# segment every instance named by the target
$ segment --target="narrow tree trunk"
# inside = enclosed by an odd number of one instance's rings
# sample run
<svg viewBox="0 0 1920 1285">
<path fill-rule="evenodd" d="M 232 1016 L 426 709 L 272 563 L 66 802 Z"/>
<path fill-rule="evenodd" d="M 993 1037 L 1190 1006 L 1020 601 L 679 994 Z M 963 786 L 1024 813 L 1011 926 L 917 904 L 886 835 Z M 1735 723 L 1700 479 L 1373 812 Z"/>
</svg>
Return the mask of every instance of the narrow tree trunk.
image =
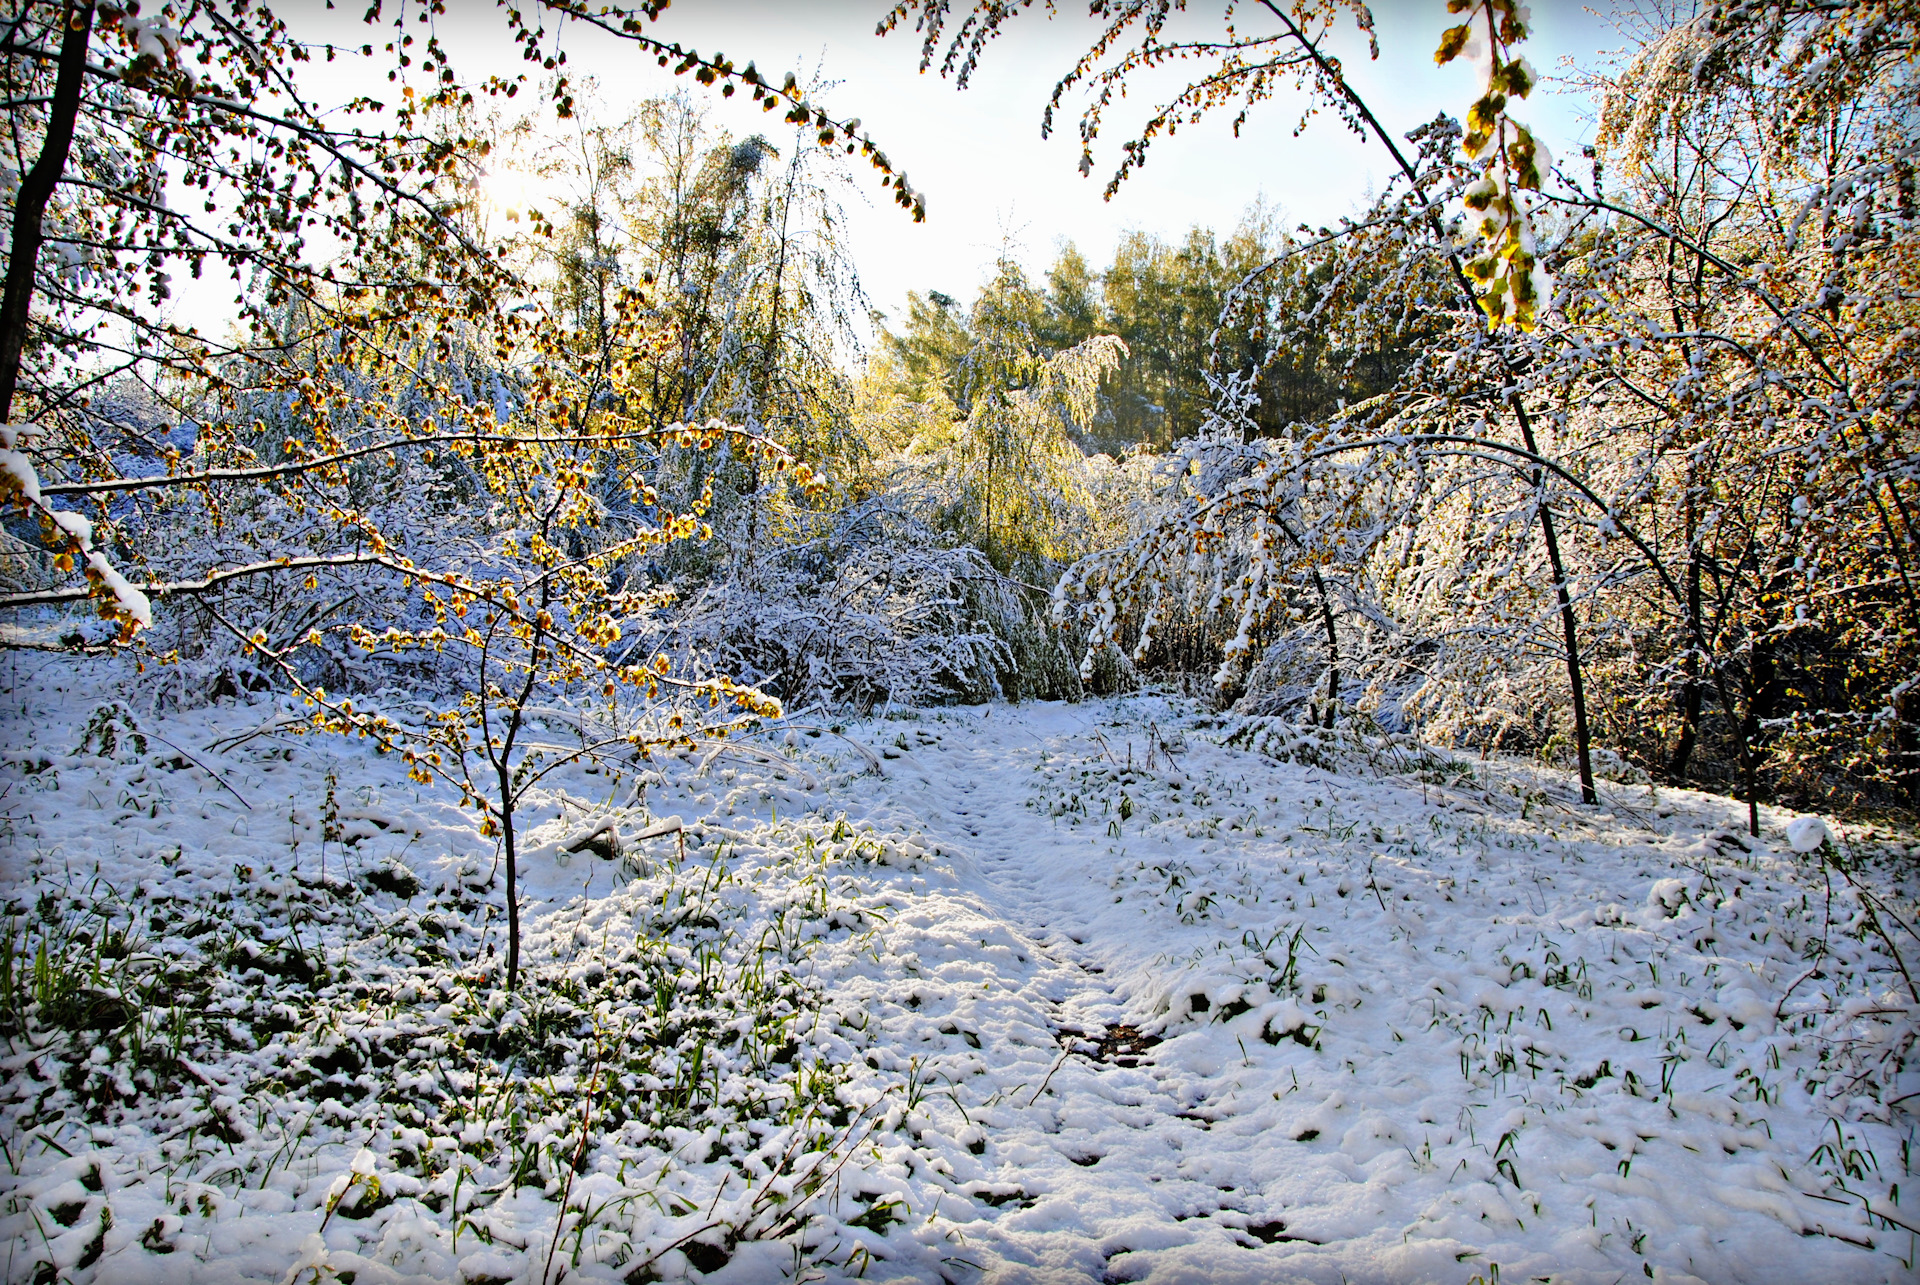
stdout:
<svg viewBox="0 0 1920 1285">
<path fill-rule="evenodd" d="M 1894 777 L 1896 785 L 1913 804 L 1920 804 L 1920 731 L 1916 730 L 1920 715 L 1920 700 L 1916 700 L 1914 691 L 1909 690 L 1895 702 L 1896 730 L 1894 743 L 1896 758 Z"/>
<path fill-rule="evenodd" d="M 1740 726 L 1742 761 L 1750 834 L 1756 837 L 1760 834 L 1758 812 L 1760 743 L 1763 722 L 1774 715 L 1778 697 L 1778 678 L 1771 647 L 1755 642 L 1751 653 L 1747 713 Z"/>
<path fill-rule="evenodd" d="M 503 802 L 501 821 L 503 839 L 508 925 L 507 990 L 511 994 L 517 987 L 521 943 L 517 891 L 517 859 L 513 809 L 509 801 L 512 796 L 511 778 L 504 761 L 496 768 L 499 779 L 500 797 Z"/>
<path fill-rule="evenodd" d="M 511 994 L 517 987 L 521 940 L 518 906 L 516 834 L 514 826 L 517 798 L 511 769 L 514 746 L 524 721 L 528 702 L 537 683 L 540 666 L 544 657 L 543 633 L 536 630 L 525 677 L 513 702 L 506 733 L 497 754 L 490 751 L 499 789 L 500 816 L 505 864 L 509 938 L 507 988 Z M 554 596 L 551 579 L 544 579 L 536 610 L 544 612 L 551 608 Z M 479 681 L 484 684 L 487 676 L 483 664 Z"/>
<path fill-rule="evenodd" d="M 1578 768 L 1583 802 L 1591 805 L 1598 803 L 1592 768 L 1590 733 L 1582 667 L 1577 638 L 1577 622 L 1550 512 L 1543 503 L 1539 511 L 1543 537 L 1548 553 L 1561 615 L 1572 704 Z"/>
<path fill-rule="evenodd" d="M 1702 689 L 1697 677 L 1690 673 L 1682 691 L 1681 702 L 1682 726 L 1666 772 L 1667 783 L 1674 786 L 1683 786 L 1692 751 L 1697 741 L 1698 723 L 1702 705 Z M 1690 657 L 1688 663 L 1690 668 L 1697 663 Z"/>
<path fill-rule="evenodd" d="M 1691 754 L 1696 744 L 1703 697 L 1699 668 L 1702 657 L 1693 650 L 1691 641 L 1685 665 L 1688 678 L 1682 692 L 1682 728 L 1668 767 L 1667 778 L 1670 784 L 1677 786 L 1683 784 Z M 1690 634 L 1695 638 L 1701 635 L 1700 618 L 1701 566 L 1698 551 L 1694 550 L 1689 559 L 1686 611 L 1689 615 Z"/>
<path fill-rule="evenodd" d="M 94 10 L 92 0 L 70 0 L 63 6 L 61 43 L 57 65 L 56 82 L 41 152 L 17 192 L 4 294 L 0 301 L 0 423 L 10 420 L 25 345 L 39 252 L 44 241 L 42 223 L 46 206 L 64 172 L 77 118 Z"/>
<path fill-rule="evenodd" d="M 1682 726 L 1666 772 L 1669 784 L 1682 785 L 1697 739 L 1703 695 L 1699 672 L 1701 664 L 1711 659 L 1693 644 L 1704 635 L 1701 623 L 1701 559 L 1696 501 L 1700 491 L 1696 476 L 1697 457 L 1690 451 L 1685 457 L 1684 523 L 1688 554 L 1688 582 L 1684 608 L 1690 644 L 1684 665 L 1686 676 L 1681 698 Z M 1698 329 L 1683 312 L 1678 240 L 1669 238 L 1667 246 L 1667 290 L 1673 334 L 1685 334 Z M 1698 313 L 1703 290 L 1703 260 L 1695 254 L 1691 281 L 1691 302 Z M 1692 340 L 1681 341 L 1681 353 L 1689 369 L 1696 363 Z M 1674 174 L 1680 173 L 1680 136 L 1675 132 Z"/>
<path fill-rule="evenodd" d="M 1574 731 L 1578 769 L 1583 802 L 1590 805 L 1598 804 L 1592 769 L 1590 735 L 1582 667 L 1578 645 L 1577 620 L 1572 604 L 1567 579 L 1551 512 L 1543 501 L 1537 501 L 1537 509 L 1561 617 L 1574 720 Z M 1529 419 L 1517 394 L 1509 401 L 1517 417 L 1526 449 L 1536 456 L 1540 455 Z M 1542 472 L 1537 468 L 1532 476 L 1536 491 L 1542 484 Z"/>
<path fill-rule="evenodd" d="M 788 228 L 793 188 L 793 169 L 790 165 L 785 199 L 783 203 L 768 325 L 761 353 L 761 370 L 756 391 L 758 416 L 757 431 L 770 436 L 767 420 L 767 409 L 772 403 L 772 387 L 779 370 L 780 326 L 784 271 L 789 242 Z M 753 568 L 760 538 L 759 529 L 761 476 L 758 455 L 751 455 L 748 460 L 748 537 L 746 543 L 746 559 L 749 569 Z M 793 165 L 800 163 L 797 151 Z"/>
<path fill-rule="evenodd" d="M 986 480 L 984 500 L 983 541 L 984 551 L 991 561 L 994 553 L 993 527 L 994 455 L 994 445 L 989 443 L 989 453 L 986 463 Z"/>
<path fill-rule="evenodd" d="M 1339 657 L 1337 632 L 1328 594 L 1319 570 L 1316 566 L 1312 571 L 1313 582 L 1319 595 L 1323 621 L 1327 638 L 1328 669 L 1326 706 L 1324 712 L 1324 726 L 1330 730 L 1335 726 L 1339 686 Z"/>
</svg>

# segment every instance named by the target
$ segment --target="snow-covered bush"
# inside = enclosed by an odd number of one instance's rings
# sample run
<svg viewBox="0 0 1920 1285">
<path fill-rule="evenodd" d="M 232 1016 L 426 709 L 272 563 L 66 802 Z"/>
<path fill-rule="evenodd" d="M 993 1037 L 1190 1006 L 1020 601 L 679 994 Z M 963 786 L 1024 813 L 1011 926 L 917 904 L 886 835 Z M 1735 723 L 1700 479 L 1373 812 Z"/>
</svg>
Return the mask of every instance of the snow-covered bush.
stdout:
<svg viewBox="0 0 1920 1285">
<path fill-rule="evenodd" d="M 864 708 L 1056 693 L 1051 687 L 1068 668 L 1065 651 L 1036 616 L 1031 589 L 997 571 L 979 549 L 946 538 L 913 512 L 905 497 L 888 494 L 819 518 L 817 535 L 765 550 L 752 566 L 697 587 L 682 606 L 657 614 L 646 634 L 678 654 L 703 655 L 730 672 L 779 693 L 791 707 L 816 703 Z"/>
</svg>

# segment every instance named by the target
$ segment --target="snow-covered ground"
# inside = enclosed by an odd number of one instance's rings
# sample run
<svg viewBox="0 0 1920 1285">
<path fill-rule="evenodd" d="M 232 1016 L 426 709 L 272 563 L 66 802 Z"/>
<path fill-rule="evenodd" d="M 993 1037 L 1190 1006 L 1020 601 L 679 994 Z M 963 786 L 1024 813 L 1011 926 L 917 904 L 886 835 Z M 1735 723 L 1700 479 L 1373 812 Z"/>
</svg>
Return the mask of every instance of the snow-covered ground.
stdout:
<svg viewBox="0 0 1920 1285">
<path fill-rule="evenodd" d="M 738 749 L 704 750 L 645 777 L 559 772 L 529 820 L 527 981 L 504 995 L 501 880 L 471 813 L 356 742 L 291 735 L 272 703 L 222 704 L 164 717 L 111 704 L 120 662 L 22 661 L 4 703 L 0 894 L 8 914 L 0 1214 L 5 1279 L 87 1282 L 716 1280 L 1185 1281 L 1885 1281 L 1913 1279 L 1914 1008 L 1873 925 L 1906 934 L 1920 854 L 1888 838 L 1845 837 L 1868 901 L 1777 812 L 1749 842 L 1741 805 L 1701 794 L 1607 784 L 1601 809 L 1582 808 L 1559 773 L 1215 718 L 1167 698 L 917 712 L 856 725 L 779 727 Z M 674 814 L 686 833 L 634 841 L 649 820 Z"/>
</svg>

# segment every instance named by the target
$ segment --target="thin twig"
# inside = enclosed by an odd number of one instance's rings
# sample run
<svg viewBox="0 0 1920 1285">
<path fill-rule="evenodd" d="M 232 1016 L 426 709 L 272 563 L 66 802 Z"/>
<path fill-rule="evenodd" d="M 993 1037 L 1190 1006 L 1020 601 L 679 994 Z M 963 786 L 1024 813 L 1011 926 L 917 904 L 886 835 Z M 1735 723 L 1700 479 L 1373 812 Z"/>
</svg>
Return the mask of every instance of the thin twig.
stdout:
<svg viewBox="0 0 1920 1285">
<path fill-rule="evenodd" d="M 1804 971 L 1782 994 L 1776 1005 L 1773 1018 L 1777 1021 L 1781 1019 L 1785 1004 L 1795 989 L 1805 981 L 1817 975 L 1821 970 L 1821 964 L 1816 962 L 1813 966 Z"/>
<path fill-rule="evenodd" d="M 598 1076 L 601 1064 L 602 1042 L 596 1031 L 594 1060 L 583 1118 L 579 1143 L 565 1179 L 554 1235 L 542 1270 L 541 1285 L 546 1285 L 550 1277 L 552 1260 L 564 1230 L 567 1207 L 572 1181 L 584 1159 L 589 1136 L 591 1117 L 598 1090 Z"/>
<path fill-rule="evenodd" d="M 1029 1108 L 1036 1104 L 1039 1096 L 1045 1091 L 1054 1075 L 1072 1054 L 1073 1050 L 1063 1051 L 1054 1064 L 1029 1102 Z"/>
<path fill-rule="evenodd" d="M 237 799 L 249 811 L 253 810 L 247 800 L 233 787 L 229 784 L 217 770 L 208 766 L 192 754 L 160 734 L 148 731 L 143 734 L 161 742 L 212 776 L 216 783 Z"/>
</svg>

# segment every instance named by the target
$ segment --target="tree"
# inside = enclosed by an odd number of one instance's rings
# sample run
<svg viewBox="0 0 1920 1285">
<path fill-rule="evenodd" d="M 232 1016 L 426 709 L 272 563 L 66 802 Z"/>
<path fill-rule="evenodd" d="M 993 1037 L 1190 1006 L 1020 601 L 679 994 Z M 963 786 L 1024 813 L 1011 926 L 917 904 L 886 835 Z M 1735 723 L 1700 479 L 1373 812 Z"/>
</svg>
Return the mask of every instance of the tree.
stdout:
<svg viewBox="0 0 1920 1285">
<path fill-rule="evenodd" d="M 1913 15 L 1874 4 L 1826 6 L 1714 6 L 1688 20 L 1650 27 L 1616 72 L 1590 82 L 1604 105 L 1600 146 L 1611 188 L 1567 193 L 1559 203 L 1605 225 L 1583 257 L 1598 374 L 1632 395 L 1625 414 L 1643 448 L 1611 463 L 1641 522 L 1670 550 L 1680 602 L 1642 605 L 1622 615 L 1640 625 L 1637 647 L 1665 658 L 1664 675 L 1634 713 L 1651 719 L 1666 773 L 1685 779 L 1717 708 L 1745 794 L 1756 799 L 1769 763 L 1776 781 L 1817 796 L 1848 780 L 1854 788 L 1913 788 L 1913 715 L 1899 674 L 1911 671 L 1912 431 L 1900 370 L 1911 360 L 1909 290 L 1915 249 L 1910 170 L 1914 85 L 1901 52 L 1915 36 Z"/>
<path fill-rule="evenodd" d="M 517 985 L 520 960 L 516 811 L 529 790 L 556 767 L 591 758 L 616 770 L 665 746 L 692 746 L 694 736 L 722 736 L 758 716 L 779 714 L 779 702 L 724 675 L 676 673 L 668 656 L 638 657 L 619 647 L 625 631 L 665 598 L 636 568 L 665 544 L 710 536 L 703 502 L 679 513 L 666 508 L 643 479 L 650 448 L 670 434 L 683 449 L 711 450 L 729 438 L 753 457 L 793 471 L 800 487 L 817 490 L 825 483 L 768 440 L 714 421 L 698 429 L 678 424 L 660 433 L 637 430 L 619 410 L 627 371 L 568 349 L 563 328 L 535 325 L 517 333 L 515 433 L 451 446 L 482 477 L 491 510 L 480 525 L 485 535 L 454 566 L 407 567 L 431 618 L 415 628 L 352 626 L 353 643 L 370 657 L 429 652 L 457 681 L 446 701 L 416 701 L 397 713 L 356 709 L 353 701 L 299 680 L 293 654 L 306 638 L 273 650 L 263 632 L 253 635 L 257 652 L 280 666 L 316 712 L 316 728 L 366 737 L 403 757 L 422 784 L 446 775 L 482 816 L 481 834 L 502 844 L 508 926 L 507 989 Z M 606 319 L 610 347 L 640 346 L 641 299 L 629 293 Z M 624 477 L 633 504 L 626 514 L 610 512 L 599 496 L 601 480 Z M 581 732 L 575 745 L 529 737 L 541 719 L 571 721 Z M 451 414 L 461 414 L 456 391 L 442 387 Z"/>
<path fill-rule="evenodd" d="M 582 134 L 589 192 L 563 231 L 552 308 L 472 216 L 473 180 L 490 146 L 475 126 L 480 98 L 513 99 L 526 77 L 463 85 L 435 29 L 437 5 L 367 11 L 359 50 L 307 39 L 263 6 L 190 8 L 180 28 L 93 0 L 33 0 L 8 18 L 0 65 L 15 124 L 6 141 L 15 174 L 0 345 L 0 496 L 38 524 L 65 582 L 0 593 L 12 610 L 93 603 L 114 625 L 110 637 L 67 631 L 65 646 L 135 644 L 168 600 L 184 599 L 314 707 L 313 728 L 364 735 L 405 756 L 421 779 L 451 776 L 503 844 L 511 934 L 507 980 L 518 979 L 514 809 L 534 760 L 521 737 L 530 700 L 613 701 L 622 681 L 642 699 L 578 752 L 636 752 L 735 723 L 731 713 L 673 709 L 675 692 L 764 713 L 768 698 L 718 675 L 645 666 L 617 650 L 621 624 L 653 603 L 642 552 L 702 534 L 705 493 L 665 504 L 646 478 L 668 451 L 706 452 L 727 441 L 749 462 L 775 461 L 809 492 L 819 480 L 758 432 L 639 414 L 645 356 L 661 349 L 642 286 L 610 270 L 596 199 L 620 178 L 614 139 Z M 612 36 L 728 95 L 742 90 L 804 131 L 807 146 L 861 153 L 917 217 L 918 198 L 865 134 L 812 105 L 792 77 L 774 87 L 754 69 L 656 40 L 645 29 L 662 4 L 610 10 L 549 0 L 503 15 L 502 33 L 542 70 L 555 114 L 573 116 L 574 91 L 544 23 Z M 357 667 L 453 651 L 467 681 L 448 701 L 397 714 L 327 689 L 314 673 L 343 652 Z M 391 101 L 360 95 L 337 109 L 307 98 L 299 69 L 317 56 L 386 69 Z M 235 290 L 231 333 L 209 337 L 173 319 L 174 274 L 198 280 L 225 273 Z M 427 522 L 423 492 L 448 477 L 484 508 L 465 542 Z M 130 380 L 163 418 L 120 414 Z M 328 607 L 312 602 L 324 579 L 340 593 Z M 609 478 L 625 503 L 617 514 L 606 503 Z"/>
<path fill-rule="evenodd" d="M 1087 173 L 1106 109 L 1132 76 L 1177 62 L 1214 61 L 1215 68 L 1156 109 L 1136 138 L 1122 146 L 1125 158 L 1106 189 L 1109 198 L 1144 157 L 1154 138 L 1230 103 L 1239 103 L 1237 121 L 1288 83 L 1308 90 L 1316 106 L 1332 107 L 1355 132 L 1375 136 L 1393 157 L 1402 180 L 1420 190 L 1422 178 L 1321 46 L 1343 9 L 1372 40 L 1372 18 L 1363 4 L 1296 4 L 1288 8 L 1263 0 L 1260 7 L 1281 25 L 1274 35 L 1244 36 L 1229 8 L 1221 39 L 1163 43 L 1159 38 L 1176 0 L 1133 0 L 1104 11 L 1107 24 L 1101 36 L 1057 85 L 1043 122 L 1043 133 L 1051 131 L 1054 111 L 1068 91 L 1086 83 L 1097 90 L 1081 119 L 1082 173 Z M 1510 0 L 1471 0 L 1455 9 L 1465 20 L 1446 32 L 1435 58 L 1443 64 L 1472 48 L 1484 53 L 1485 83 L 1461 139 L 1463 154 L 1480 172 L 1457 196 L 1475 215 L 1480 251 L 1469 258 L 1450 244 L 1447 259 L 1462 296 L 1484 311 L 1489 324 L 1532 329 L 1545 280 L 1537 261 L 1532 222 L 1521 190 L 1540 188 L 1547 158 L 1529 131 L 1506 111 L 1509 101 L 1526 97 L 1536 79 L 1530 67 L 1509 49 L 1527 34 L 1522 14 Z M 885 34 L 910 12 L 920 11 L 923 71 L 947 38 L 943 67 L 963 89 L 987 42 L 1018 11 L 983 0 L 948 38 L 945 7 L 903 0 L 881 25 Z M 1589 747 L 1590 737 L 1574 611 L 1551 509 L 1542 502 L 1535 510 L 1559 603 L 1583 798 L 1595 802 Z M 1531 422 L 1521 401 L 1508 399 L 1527 455 L 1540 455 Z M 1424 229 L 1446 240 L 1435 206 L 1421 190 Z M 1135 27 L 1139 44 L 1113 57 Z"/>
<path fill-rule="evenodd" d="M 894 380 L 885 397 L 868 412 L 893 423 L 913 422 L 917 430 L 905 444 L 907 466 L 932 479 L 947 498 L 949 525 L 1002 569 L 1077 553 L 1087 546 L 1092 508 L 1081 443 L 1095 432 L 1101 383 L 1113 374 L 1127 348 L 1117 337 L 1097 334 L 1058 351 L 1047 340 L 1058 335 L 1047 297 L 1033 286 L 1017 263 L 1005 257 L 963 320 L 954 301 L 943 295 L 910 295 L 906 334 L 883 337 L 890 360 L 876 375 Z"/>
<path fill-rule="evenodd" d="M 407 348 L 406 318 L 478 317 L 514 294 L 513 277 L 461 220 L 463 163 L 484 152 L 484 140 L 443 125 L 482 96 L 512 98 L 527 79 L 495 76 L 476 86 L 462 85 L 426 5 L 387 17 L 377 4 L 365 16 L 367 43 L 358 49 L 302 38 L 272 10 L 252 5 L 232 14 L 194 8 L 184 30 L 93 0 L 33 0 L 11 18 L 0 74 L 16 111 L 7 160 L 17 175 L 0 324 L 0 416 L 15 422 L 8 477 L 46 476 L 37 495 L 25 480 L 7 489 L 64 557 L 92 568 L 88 591 L 129 638 L 143 626 L 142 607 L 100 568 L 118 537 L 103 496 L 289 478 L 339 453 L 339 443 L 308 442 L 285 469 L 204 421 L 195 440 L 199 477 L 123 478 L 125 457 L 170 460 L 165 447 L 91 410 L 89 393 L 117 375 L 138 379 L 179 418 L 210 421 L 196 397 L 231 398 L 222 363 L 266 369 L 277 354 L 277 317 L 294 305 L 312 326 L 360 344 L 391 338 L 396 356 Z M 778 87 L 720 55 L 705 57 L 645 34 L 660 5 L 593 10 L 561 0 L 545 0 L 530 11 L 508 10 L 500 33 L 553 75 L 547 89 L 559 115 L 571 116 L 574 91 L 543 22 L 611 35 L 727 94 L 740 90 L 808 129 L 811 143 L 861 152 L 917 216 L 924 207 L 866 134 L 812 106 L 792 78 Z M 304 96 L 298 68 L 313 58 L 359 60 L 398 91 L 390 103 L 363 94 L 332 112 Z M 235 286 L 233 334 L 212 337 L 171 319 L 176 273 L 197 280 L 225 271 Z M 408 448 L 411 436 L 356 445 L 357 458 Z M 148 584 L 161 597 L 196 592 L 190 579 Z M 91 503 L 93 512 L 57 520 L 66 501 Z M 216 584 L 275 570 L 225 568 Z M 285 381 L 288 397 L 301 398 L 298 372 Z"/>
<path fill-rule="evenodd" d="M 1261 4 L 1280 35 L 1158 45 L 1169 3 L 1112 6 L 1106 35 L 1056 88 L 1096 87 L 1081 133 L 1090 146 L 1113 94 L 1136 71 L 1190 56 L 1215 60 L 1213 70 L 1159 110 L 1126 150 L 1120 182 L 1159 132 L 1231 100 L 1248 109 L 1290 75 L 1391 153 L 1398 177 L 1366 216 L 1284 250 L 1248 280 L 1313 255 L 1311 315 L 1278 331 L 1277 349 L 1300 354 L 1307 326 L 1359 351 L 1400 335 L 1406 356 L 1383 393 L 1300 424 L 1282 440 L 1253 443 L 1262 394 L 1252 375 L 1222 371 L 1209 428 L 1183 451 L 1189 480 L 1149 531 L 1078 568 L 1063 587 L 1086 595 L 1098 636 L 1113 636 L 1122 601 L 1156 602 L 1198 566 L 1213 579 L 1207 605 L 1239 621 L 1229 656 L 1246 654 L 1311 581 L 1343 595 L 1354 623 L 1392 635 L 1412 689 L 1389 697 L 1465 728 L 1489 715 L 1516 727 L 1541 696 L 1571 705 L 1575 751 L 1590 799 L 1590 703 L 1629 746 L 1646 749 L 1643 718 L 1662 728 L 1661 768 L 1677 778 L 1696 766 L 1710 721 L 1757 829 L 1768 776 L 1814 791 L 1912 780 L 1911 668 L 1912 419 L 1901 371 L 1911 367 L 1913 16 L 1889 4 L 1721 4 L 1647 32 L 1619 76 L 1600 84 L 1608 104 L 1591 184 L 1558 171 L 1509 110 L 1534 80 L 1511 46 L 1526 34 L 1517 8 L 1497 1 L 1463 5 L 1438 58 L 1479 52 L 1488 77 L 1462 128 L 1442 119 L 1402 143 L 1388 135 L 1321 48 L 1328 10 Z M 982 5 L 947 40 L 945 67 L 963 78 L 1010 11 Z M 921 12 L 929 57 L 944 41 L 944 13 Z M 1541 666 L 1558 650 L 1565 687 L 1543 687 Z M 1490 712 L 1487 692 L 1505 689 L 1517 705 Z"/>
</svg>

